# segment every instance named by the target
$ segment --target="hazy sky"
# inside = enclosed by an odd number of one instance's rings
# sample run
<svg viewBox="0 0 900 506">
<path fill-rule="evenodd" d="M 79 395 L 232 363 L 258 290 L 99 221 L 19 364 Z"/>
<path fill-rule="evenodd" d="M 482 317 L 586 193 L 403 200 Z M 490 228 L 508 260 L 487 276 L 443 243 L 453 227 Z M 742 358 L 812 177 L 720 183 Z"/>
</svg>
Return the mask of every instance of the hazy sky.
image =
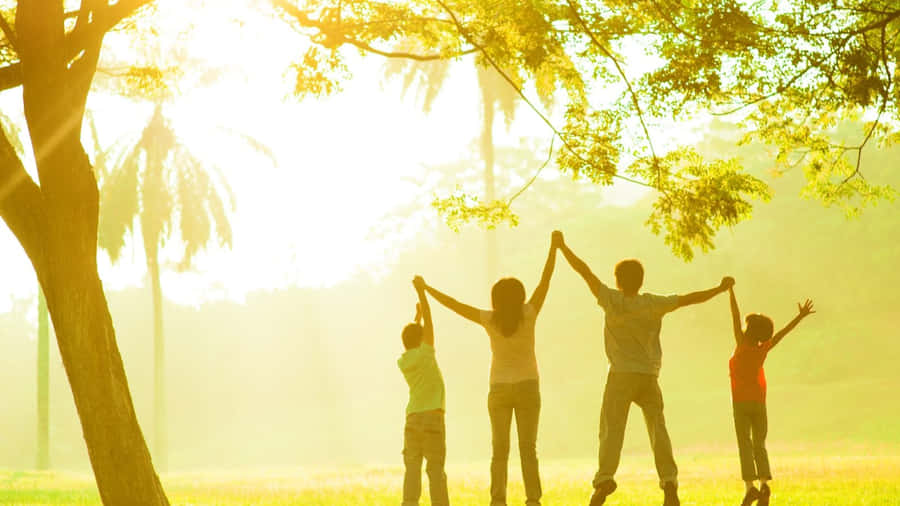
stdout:
<svg viewBox="0 0 900 506">
<path fill-rule="evenodd" d="M 421 113 L 413 91 L 403 99 L 399 82 L 384 82 L 381 57 L 349 60 L 354 78 L 345 83 L 343 92 L 327 99 L 285 100 L 291 88 L 288 66 L 302 54 L 304 41 L 283 24 L 246 8 L 245 0 L 230 0 L 205 13 L 187 40 L 193 54 L 236 72 L 209 88 L 188 89 L 164 110 L 181 138 L 201 158 L 222 168 L 236 196 L 237 210 L 233 216 L 234 250 L 200 254 L 193 273 L 162 273 L 165 295 L 181 303 L 198 303 L 211 298 L 239 298 L 249 290 L 294 284 L 319 286 L 333 284 L 361 269 L 379 268 L 390 255 L 390 249 L 367 238 L 372 227 L 387 212 L 419 195 L 419 188 L 406 178 L 422 175 L 428 166 L 466 158 L 480 132 L 480 109 L 476 78 L 470 59 L 458 63 L 429 116 Z M 140 133 L 152 107 L 97 92 L 90 99 L 104 145 Z M 9 309 L 10 299 L 34 294 L 34 274 L 18 243 L 6 227 L 0 225 L 0 313 Z M 108 290 L 144 282 L 143 252 L 130 243 L 117 267 L 109 266 L 105 254 L 101 254 L 101 272 Z M 521 107 L 510 133 L 497 121 L 496 144 L 517 144 L 521 137 L 538 137 L 549 143 L 550 133 L 533 112 Z M 159 14 L 171 31 L 183 29 L 192 12 L 180 2 L 161 1 Z M 228 130 L 250 135 L 268 145 L 277 157 L 277 165 L 223 132 Z M 21 118 L 21 89 L 0 95 L 0 105 L 9 116 Z M 642 190 L 624 183 L 608 195 L 627 202 Z M 116 44 L 115 34 L 107 39 L 107 46 Z M 557 177 L 554 170 L 547 170 L 544 177 Z"/>
</svg>

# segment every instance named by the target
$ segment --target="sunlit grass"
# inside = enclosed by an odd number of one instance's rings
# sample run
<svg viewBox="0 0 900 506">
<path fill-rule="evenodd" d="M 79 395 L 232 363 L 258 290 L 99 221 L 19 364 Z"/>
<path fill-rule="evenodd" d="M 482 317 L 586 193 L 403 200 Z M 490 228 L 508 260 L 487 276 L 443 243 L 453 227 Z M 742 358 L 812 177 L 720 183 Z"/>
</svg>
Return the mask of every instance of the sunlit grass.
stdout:
<svg viewBox="0 0 900 506">
<path fill-rule="evenodd" d="M 397 505 L 400 500 L 402 469 L 399 465 L 390 467 L 362 467 L 306 470 L 182 473 L 164 475 L 163 479 L 172 505 L 303 505 L 316 506 Z M 854 506 L 900 505 L 900 456 L 811 457 L 797 456 L 776 457 L 774 461 L 773 505 L 829 505 Z M 100 505 L 95 487 L 89 476 L 59 472 L 29 472 L 1 471 L 0 476 L 0 505 Z M 729 456 L 698 456 L 680 458 L 682 504 L 703 506 L 732 505 L 739 502 L 742 484 L 736 477 L 736 460 Z M 542 463 L 545 505 L 586 505 L 594 463 L 589 461 L 553 461 Z M 662 502 L 650 457 L 624 457 L 618 480 L 620 486 L 607 505 L 654 505 Z M 483 505 L 488 497 L 488 463 L 449 465 L 451 503 L 460 506 Z M 524 504 L 521 481 L 517 479 L 517 465 L 512 461 L 509 504 Z M 427 492 L 421 504 L 428 504 Z"/>
</svg>

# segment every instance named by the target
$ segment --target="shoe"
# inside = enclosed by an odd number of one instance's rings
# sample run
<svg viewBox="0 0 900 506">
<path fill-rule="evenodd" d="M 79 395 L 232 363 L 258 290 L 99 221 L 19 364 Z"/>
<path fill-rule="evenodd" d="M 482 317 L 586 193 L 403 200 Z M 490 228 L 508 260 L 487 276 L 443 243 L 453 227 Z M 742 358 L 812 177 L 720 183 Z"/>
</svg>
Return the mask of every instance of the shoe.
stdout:
<svg viewBox="0 0 900 506">
<path fill-rule="evenodd" d="M 616 490 L 617 486 L 616 482 L 613 480 L 604 480 L 599 486 L 595 488 L 590 500 L 589 506 L 600 506 L 604 504 L 607 496 L 611 494 Z"/>
<path fill-rule="evenodd" d="M 749 506 L 755 501 L 760 500 L 760 491 L 754 487 L 750 487 L 747 491 L 742 501 L 741 506 Z"/>
<path fill-rule="evenodd" d="M 680 501 L 677 494 L 677 485 L 673 482 L 666 482 L 663 489 L 664 493 L 664 501 L 663 506 L 680 506 Z"/>
<path fill-rule="evenodd" d="M 758 505 L 761 506 L 768 506 L 770 501 L 771 491 L 768 484 L 764 484 L 760 487 L 760 491 Z"/>
</svg>

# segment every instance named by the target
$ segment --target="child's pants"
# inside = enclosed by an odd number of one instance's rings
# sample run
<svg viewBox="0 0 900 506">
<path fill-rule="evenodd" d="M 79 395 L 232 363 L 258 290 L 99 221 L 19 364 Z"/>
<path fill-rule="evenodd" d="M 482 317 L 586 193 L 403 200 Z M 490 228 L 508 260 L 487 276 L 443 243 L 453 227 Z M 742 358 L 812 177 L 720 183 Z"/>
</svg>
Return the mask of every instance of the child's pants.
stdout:
<svg viewBox="0 0 900 506">
<path fill-rule="evenodd" d="M 647 428 L 661 488 L 668 482 L 677 483 L 677 468 L 674 458 L 670 439 L 665 424 L 663 413 L 663 399 L 656 375 L 622 372 L 609 372 L 601 408 L 599 438 L 599 468 L 593 482 L 595 488 L 605 481 L 613 479 L 619 464 L 628 414 L 632 402 L 641 407 Z"/>
<path fill-rule="evenodd" d="M 518 438 L 518 445 L 527 506 L 539 506 L 542 493 L 536 448 L 541 400 L 538 380 L 527 380 L 515 383 L 496 383 L 491 385 L 488 400 L 488 407 L 492 432 L 491 487 L 491 506 L 506 506 L 508 459 L 510 448 L 510 433 L 512 419 L 515 415 Z"/>
<path fill-rule="evenodd" d="M 737 438 L 741 468 L 742 479 L 747 482 L 759 479 L 772 480 L 767 451 L 765 447 L 765 441 L 767 433 L 767 412 L 765 403 L 750 401 L 733 402 L 734 421 Z"/>
<path fill-rule="evenodd" d="M 443 411 L 434 410 L 425 412 L 413 413 L 407 416 L 404 434 L 404 447 L 403 452 L 405 468 L 403 491 L 403 506 L 418 506 L 421 493 L 421 468 L 423 457 L 426 461 L 426 472 L 428 476 L 431 501 L 432 506 L 449 506 L 446 475 L 444 469 L 446 450 L 444 415 Z"/>
</svg>

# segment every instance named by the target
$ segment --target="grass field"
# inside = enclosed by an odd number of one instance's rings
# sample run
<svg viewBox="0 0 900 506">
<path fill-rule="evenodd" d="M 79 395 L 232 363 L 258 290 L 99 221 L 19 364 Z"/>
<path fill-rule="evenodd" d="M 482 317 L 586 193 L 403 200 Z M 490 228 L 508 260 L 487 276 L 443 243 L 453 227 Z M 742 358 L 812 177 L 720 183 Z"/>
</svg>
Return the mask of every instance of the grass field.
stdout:
<svg viewBox="0 0 900 506">
<path fill-rule="evenodd" d="M 163 479 L 172 505 L 225 505 L 397 506 L 400 502 L 402 469 L 398 466 L 310 470 L 183 473 L 164 475 Z M 900 505 L 900 456 L 830 456 L 824 457 L 774 456 L 773 505 L 863 506 Z M 0 471 L 0 505 L 98 505 L 100 501 L 90 476 L 58 472 L 30 472 Z M 697 455 L 680 458 L 682 504 L 707 506 L 739 504 L 742 484 L 735 478 L 736 462 L 732 457 Z M 593 463 L 588 461 L 554 461 L 541 463 L 544 488 L 543 505 L 586 505 Z M 608 505 L 659 505 L 662 497 L 656 483 L 652 463 L 648 457 L 625 457 L 618 478 L 619 490 L 606 501 Z M 488 494 L 487 463 L 448 466 L 451 503 L 457 506 L 486 505 Z M 516 463 L 511 464 L 510 505 L 525 503 Z M 423 496 L 422 505 L 430 502 Z"/>
</svg>

